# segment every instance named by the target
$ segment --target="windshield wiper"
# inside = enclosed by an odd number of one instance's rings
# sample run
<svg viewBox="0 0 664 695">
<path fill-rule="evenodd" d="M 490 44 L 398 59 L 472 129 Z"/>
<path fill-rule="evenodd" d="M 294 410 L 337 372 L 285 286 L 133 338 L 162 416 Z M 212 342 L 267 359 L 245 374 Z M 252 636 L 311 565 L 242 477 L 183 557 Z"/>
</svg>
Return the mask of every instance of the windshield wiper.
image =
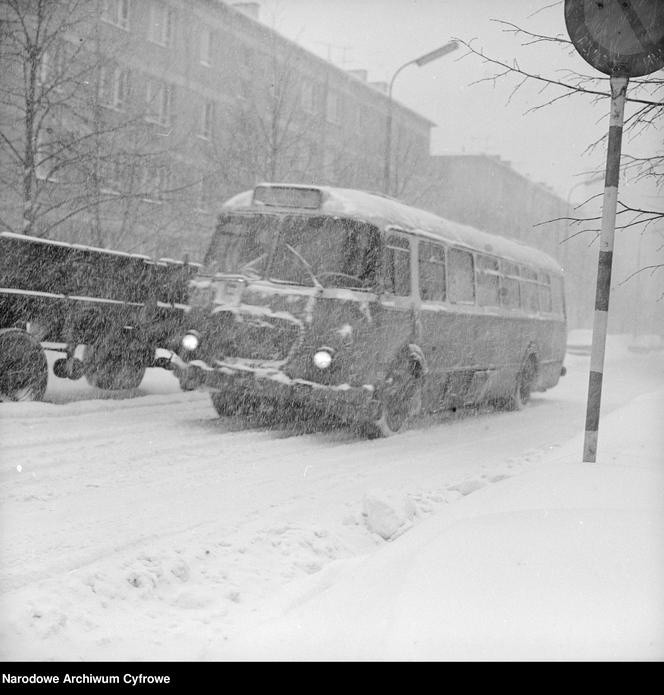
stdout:
<svg viewBox="0 0 664 695">
<path fill-rule="evenodd" d="M 289 244 L 285 244 L 285 246 L 288 250 L 292 252 L 294 256 L 298 259 L 309 274 L 312 280 L 315 287 L 316 287 L 322 290 L 323 286 L 317 278 L 311 266 L 307 260 L 293 247 Z"/>
<path fill-rule="evenodd" d="M 247 274 L 252 276 L 255 278 L 261 278 L 261 271 L 254 266 L 264 261 L 265 261 L 266 255 L 265 253 L 257 257 L 246 263 L 240 268 L 239 272 L 243 274 Z"/>
</svg>

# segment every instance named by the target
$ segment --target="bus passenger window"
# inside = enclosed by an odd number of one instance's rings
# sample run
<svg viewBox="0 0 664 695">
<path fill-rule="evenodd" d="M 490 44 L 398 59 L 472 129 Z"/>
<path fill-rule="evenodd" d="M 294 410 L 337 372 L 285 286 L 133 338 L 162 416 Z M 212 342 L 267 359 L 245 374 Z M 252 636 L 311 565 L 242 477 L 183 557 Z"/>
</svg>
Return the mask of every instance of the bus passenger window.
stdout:
<svg viewBox="0 0 664 695">
<path fill-rule="evenodd" d="M 511 309 L 518 309 L 520 306 L 520 291 L 518 275 L 518 268 L 515 264 L 504 262 L 502 264 L 501 295 L 502 303 L 503 307 Z"/>
<path fill-rule="evenodd" d="M 473 257 L 471 253 L 457 249 L 450 249 L 449 254 L 448 279 L 448 293 L 449 301 L 455 303 L 474 303 L 475 298 L 474 283 Z"/>
<path fill-rule="evenodd" d="M 443 246 L 427 242 L 421 242 L 419 246 L 419 281 L 421 297 L 423 300 L 436 301 L 445 301 L 446 295 L 445 250 Z"/>
<path fill-rule="evenodd" d="M 544 273 L 538 273 L 539 304 L 541 311 L 551 313 L 552 311 L 551 280 L 549 275 Z"/>
<path fill-rule="evenodd" d="M 520 270 L 521 280 L 521 305 L 524 310 L 531 313 L 537 313 L 539 310 L 537 275 L 534 271 L 522 266 Z"/>
<path fill-rule="evenodd" d="M 396 236 L 390 236 L 387 240 L 385 256 L 385 264 L 384 277 L 385 291 L 398 296 L 408 296 L 410 293 L 410 253 L 408 240 L 402 237 Z"/>
<path fill-rule="evenodd" d="M 497 259 L 485 256 L 477 255 L 476 260 L 477 297 L 479 306 L 499 306 L 500 302 L 499 295 L 499 287 L 500 281 L 498 263 Z"/>
<path fill-rule="evenodd" d="M 552 286 L 552 307 L 554 313 L 560 316 L 564 316 L 564 288 L 562 279 L 554 276 Z"/>
</svg>

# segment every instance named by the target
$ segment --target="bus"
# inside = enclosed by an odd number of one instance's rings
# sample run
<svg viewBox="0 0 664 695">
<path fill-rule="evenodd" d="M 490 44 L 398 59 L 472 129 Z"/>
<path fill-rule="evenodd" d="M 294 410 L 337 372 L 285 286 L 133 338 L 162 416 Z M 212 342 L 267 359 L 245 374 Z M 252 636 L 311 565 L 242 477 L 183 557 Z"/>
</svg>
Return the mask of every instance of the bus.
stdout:
<svg viewBox="0 0 664 695">
<path fill-rule="evenodd" d="M 463 225 L 378 194 L 327 186 L 264 183 L 231 198 L 223 205 L 200 271 L 190 283 L 183 335 L 175 359 L 175 370 L 182 390 L 207 390 L 218 415 L 276 411 L 281 416 L 305 412 L 329 416 L 360 430 L 368 437 L 388 436 L 402 429 L 412 416 L 491 402 L 516 411 L 526 406 L 532 392 L 554 387 L 565 370 L 566 327 L 563 270 L 551 256 L 524 244 Z"/>
</svg>

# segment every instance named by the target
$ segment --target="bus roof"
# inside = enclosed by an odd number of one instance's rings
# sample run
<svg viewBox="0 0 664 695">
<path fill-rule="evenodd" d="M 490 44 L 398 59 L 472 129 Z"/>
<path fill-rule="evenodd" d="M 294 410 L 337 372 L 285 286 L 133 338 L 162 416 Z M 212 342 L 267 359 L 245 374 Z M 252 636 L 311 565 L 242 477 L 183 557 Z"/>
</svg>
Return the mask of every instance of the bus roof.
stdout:
<svg viewBox="0 0 664 695">
<path fill-rule="evenodd" d="M 224 203 L 223 208 L 244 209 L 258 211 L 269 209 L 282 212 L 306 210 L 309 214 L 316 212 L 328 215 L 359 219 L 383 228 L 392 225 L 413 232 L 422 232 L 427 236 L 440 239 L 478 251 L 496 255 L 518 263 L 522 263 L 559 273 L 563 273 L 560 264 L 548 254 L 518 241 L 491 234 L 463 224 L 442 218 L 433 213 L 410 206 L 389 197 L 358 190 L 325 186 L 275 183 L 264 183 L 251 190 L 237 194 Z M 293 194 L 317 193 L 318 198 L 307 198 L 302 207 L 293 203 Z M 280 203 L 278 194 L 270 201 L 269 196 L 261 195 L 262 201 L 256 200 L 258 191 L 272 193 L 288 193 Z"/>
</svg>

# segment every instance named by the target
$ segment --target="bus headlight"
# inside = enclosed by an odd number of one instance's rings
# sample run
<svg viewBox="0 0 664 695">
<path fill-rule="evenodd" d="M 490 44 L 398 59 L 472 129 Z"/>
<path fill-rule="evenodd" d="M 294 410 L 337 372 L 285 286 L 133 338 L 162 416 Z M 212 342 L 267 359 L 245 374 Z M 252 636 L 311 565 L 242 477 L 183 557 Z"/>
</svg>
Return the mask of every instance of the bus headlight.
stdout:
<svg viewBox="0 0 664 695">
<path fill-rule="evenodd" d="M 326 347 L 321 347 L 314 353 L 313 358 L 314 365 L 319 369 L 324 370 L 329 368 L 332 362 L 334 352 L 332 348 Z"/>
<path fill-rule="evenodd" d="M 200 344 L 201 340 L 200 335 L 197 331 L 191 330 L 186 333 L 181 340 L 181 344 L 184 349 L 188 351 L 194 351 Z"/>
</svg>

